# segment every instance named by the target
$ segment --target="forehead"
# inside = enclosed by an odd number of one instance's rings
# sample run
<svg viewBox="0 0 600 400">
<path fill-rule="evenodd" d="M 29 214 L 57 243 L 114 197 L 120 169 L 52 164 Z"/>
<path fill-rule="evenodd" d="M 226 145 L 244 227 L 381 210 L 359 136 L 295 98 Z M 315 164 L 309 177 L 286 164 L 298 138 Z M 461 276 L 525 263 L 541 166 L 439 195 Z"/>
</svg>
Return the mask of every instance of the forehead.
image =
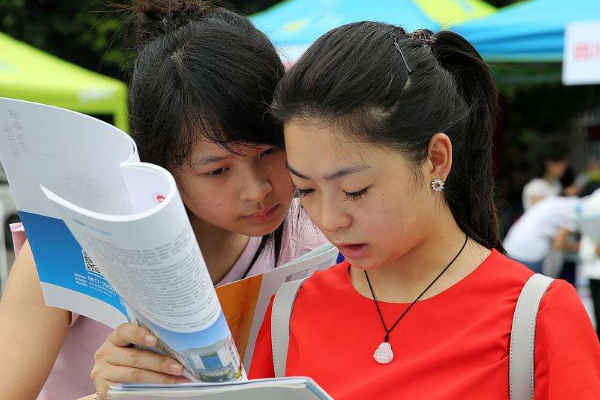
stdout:
<svg viewBox="0 0 600 400">
<path fill-rule="evenodd" d="M 312 124 L 291 122 L 286 124 L 284 132 L 286 151 L 289 164 L 295 168 L 301 169 L 309 175 L 309 171 L 319 172 L 319 174 L 330 172 L 331 169 L 359 164 L 367 164 L 372 165 L 377 157 L 381 156 L 382 148 L 371 144 L 358 142 L 331 127 L 318 124 Z"/>
</svg>

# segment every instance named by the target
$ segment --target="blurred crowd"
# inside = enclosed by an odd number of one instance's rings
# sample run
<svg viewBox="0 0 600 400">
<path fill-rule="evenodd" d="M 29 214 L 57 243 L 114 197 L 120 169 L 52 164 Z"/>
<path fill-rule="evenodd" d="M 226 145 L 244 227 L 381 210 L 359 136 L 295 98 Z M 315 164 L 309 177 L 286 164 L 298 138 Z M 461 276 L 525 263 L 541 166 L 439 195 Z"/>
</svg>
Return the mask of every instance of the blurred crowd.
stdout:
<svg viewBox="0 0 600 400">
<path fill-rule="evenodd" d="M 587 301 L 593 319 L 600 322 L 600 165 L 592 162 L 585 172 L 576 175 L 570 165 L 568 144 L 554 139 L 547 141 L 539 148 L 535 163 L 532 167 L 533 177 L 523 187 L 519 200 L 520 204 L 513 203 L 512 211 L 517 210 L 517 219 L 510 217 L 516 214 L 505 213 L 501 222 L 506 233 L 503 244 L 510 257 L 524 264 L 535 272 L 566 280 L 577 287 L 585 303 Z M 597 333 L 600 338 L 600 330 L 596 322 Z"/>
</svg>

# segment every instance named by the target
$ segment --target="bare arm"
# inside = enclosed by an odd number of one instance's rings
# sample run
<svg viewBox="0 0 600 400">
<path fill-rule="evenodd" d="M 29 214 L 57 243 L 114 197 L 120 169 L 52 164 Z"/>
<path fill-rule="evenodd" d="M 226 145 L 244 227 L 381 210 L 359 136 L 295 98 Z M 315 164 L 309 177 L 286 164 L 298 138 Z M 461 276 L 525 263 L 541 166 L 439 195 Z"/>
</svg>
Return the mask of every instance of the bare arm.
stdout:
<svg viewBox="0 0 600 400">
<path fill-rule="evenodd" d="M 560 228 L 558 233 L 553 241 L 553 248 L 557 250 L 561 250 L 574 252 L 578 251 L 579 247 L 579 242 L 570 243 L 568 240 L 568 237 L 571 232 L 564 228 Z"/>
<path fill-rule="evenodd" d="M 530 206 L 532 206 L 542 200 L 547 196 L 545 195 L 535 195 L 530 197 Z"/>
<path fill-rule="evenodd" d="M 0 305 L 0 388 L 0 400 L 35 400 L 44 384 L 55 362 L 69 327 L 71 315 L 68 311 L 45 306 L 33 256 L 28 242 L 26 242 L 14 263 Z"/>
</svg>

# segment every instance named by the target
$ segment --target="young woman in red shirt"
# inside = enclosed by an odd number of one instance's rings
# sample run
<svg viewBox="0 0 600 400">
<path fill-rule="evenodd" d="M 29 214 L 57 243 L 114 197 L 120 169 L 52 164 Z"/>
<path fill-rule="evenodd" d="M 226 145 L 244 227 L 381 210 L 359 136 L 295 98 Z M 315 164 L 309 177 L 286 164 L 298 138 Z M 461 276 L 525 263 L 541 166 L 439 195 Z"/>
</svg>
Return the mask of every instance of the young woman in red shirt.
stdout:
<svg viewBox="0 0 600 400">
<path fill-rule="evenodd" d="M 497 96 L 490 72 L 476 50 L 458 34 L 444 31 L 435 34 L 421 30 L 409 34 L 397 26 L 364 21 L 339 27 L 319 38 L 280 82 L 272 109 L 284 124 L 288 166 L 303 205 L 313 221 L 347 258 L 345 262 L 313 276 L 300 287 L 291 318 L 286 374 L 310 376 L 336 399 L 426 399 L 430 400 L 509 399 L 509 343 L 513 313 L 521 290 L 532 273 L 528 268 L 505 257 L 497 228 L 492 169 L 492 135 L 497 108 Z M 573 286 L 556 279 L 541 300 L 535 333 L 535 399 L 600 399 L 600 347 L 590 321 Z M 250 378 L 273 376 L 269 309 L 256 345 Z"/>
</svg>

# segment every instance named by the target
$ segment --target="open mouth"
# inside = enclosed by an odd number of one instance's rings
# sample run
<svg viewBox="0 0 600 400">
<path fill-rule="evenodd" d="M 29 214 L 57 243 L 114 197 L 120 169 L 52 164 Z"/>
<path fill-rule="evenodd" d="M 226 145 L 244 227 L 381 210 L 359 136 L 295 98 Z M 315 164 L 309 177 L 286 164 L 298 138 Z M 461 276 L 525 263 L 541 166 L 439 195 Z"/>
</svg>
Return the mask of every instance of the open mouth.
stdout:
<svg viewBox="0 0 600 400">
<path fill-rule="evenodd" d="M 347 258 L 360 258 L 366 256 L 369 246 L 363 243 L 364 244 L 341 244 L 337 245 L 338 248 L 343 255 Z"/>
</svg>

